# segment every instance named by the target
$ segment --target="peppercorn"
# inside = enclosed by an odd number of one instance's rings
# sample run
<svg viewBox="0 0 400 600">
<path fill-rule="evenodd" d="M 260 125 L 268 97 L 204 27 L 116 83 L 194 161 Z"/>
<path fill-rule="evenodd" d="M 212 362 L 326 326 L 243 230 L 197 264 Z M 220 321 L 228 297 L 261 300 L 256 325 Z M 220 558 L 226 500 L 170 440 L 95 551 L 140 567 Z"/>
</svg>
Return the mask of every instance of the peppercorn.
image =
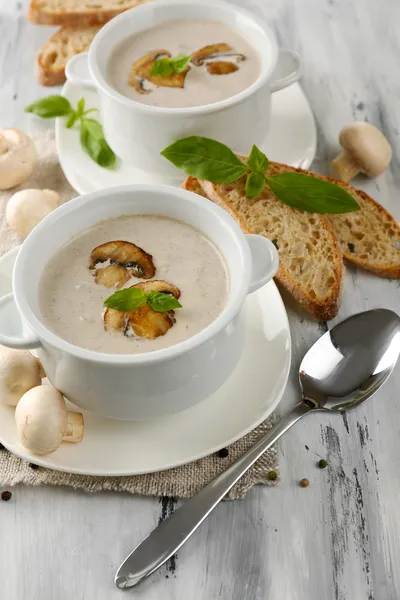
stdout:
<svg viewBox="0 0 400 600">
<path fill-rule="evenodd" d="M 226 448 L 221 448 L 223 449 L 219 450 L 218 455 L 220 458 L 226 458 L 229 454 L 229 450 Z"/>
<path fill-rule="evenodd" d="M 277 478 L 277 473 L 275 471 L 271 471 L 267 473 L 268 480 L 275 481 Z"/>
<path fill-rule="evenodd" d="M 324 459 L 321 459 L 318 463 L 318 465 L 320 469 L 324 469 L 328 466 L 328 462 Z"/>
<path fill-rule="evenodd" d="M 8 491 L 3 491 L 1 495 L 1 500 L 4 501 L 9 501 L 11 499 L 12 495 L 12 493 Z"/>
<path fill-rule="evenodd" d="M 307 478 L 303 478 L 300 482 L 300 486 L 305 488 L 309 486 L 309 480 Z"/>
</svg>

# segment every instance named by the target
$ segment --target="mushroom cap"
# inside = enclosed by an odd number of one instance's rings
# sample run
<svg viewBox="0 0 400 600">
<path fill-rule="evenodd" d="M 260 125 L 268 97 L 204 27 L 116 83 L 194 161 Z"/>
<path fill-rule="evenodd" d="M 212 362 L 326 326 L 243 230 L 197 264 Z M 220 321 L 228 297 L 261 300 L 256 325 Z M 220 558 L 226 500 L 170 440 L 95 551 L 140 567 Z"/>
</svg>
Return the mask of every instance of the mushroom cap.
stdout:
<svg viewBox="0 0 400 600">
<path fill-rule="evenodd" d="M 392 157 L 392 149 L 387 139 L 382 132 L 369 123 L 363 122 L 355 122 L 343 128 L 339 135 L 339 142 L 343 149 L 347 151 L 358 165 L 361 171 L 370 177 L 376 177 L 384 171 L 390 162 Z"/>
<path fill-rule="evenodd" d="M 67 414 L 65 402 L 61 393 L 56 389 L 46 385 L 33 388 L 24 394 L 16 407 L 15 418 L 19 440 L 22 445 L 33 453 L 41 455 L 50 453 L 54 451 L 60 446 L 67 423 Z"/>
<path fill-rule="evenodd" d="M 39 363 L 35 357 L 31 355 L 29 351 L 11 349 L 0 346 L 0 401 L 11 406 L 16 406 L 23 395 L 32 388 L 41 384 L 41 373 Z"/>
<path fill-rule="evenodd" d="M 58 207 L 60 203 L 60 197 L 58 193 L 52 190 L 44 189 L 25 189 L 15 193 L 8 201 L 6 209 L 6 218 L 11 228 L 15 230 L 21 237 L 25 238 L 42 219 Z"/>
<path fill-rule="evenodd" d="M 8 128 L 0 130 L 0 189 L 4 190 L 9 189 L 25 181 L 30 175 L 34 168 L 37 156 L 35 146 L 31 138 L 19 129 Z"/>
</svg>

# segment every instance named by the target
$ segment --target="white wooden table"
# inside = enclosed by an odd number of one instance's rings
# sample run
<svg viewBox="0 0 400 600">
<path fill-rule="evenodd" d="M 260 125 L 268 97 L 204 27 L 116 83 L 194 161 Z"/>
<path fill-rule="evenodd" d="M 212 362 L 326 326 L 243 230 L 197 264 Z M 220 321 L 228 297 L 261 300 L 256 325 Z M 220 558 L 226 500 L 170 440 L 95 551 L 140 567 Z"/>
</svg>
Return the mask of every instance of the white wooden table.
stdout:
<svg viewBox="0 0 400 600">
<path fill-rule="evenodd" d="M 145 600 L 348 600 L 398 600 L 400 596 L 400 472 L 400 366 L 382 393 L 347 418 L 314 416 L 296 426 L 285 436 L 279 448 L 282 483 L 274 489 L 258 488 L 251 491 L 243 502 L 223 503 L 170 563 L 138 589 L 127 593 Z M 337 148 L 337 135 L 341 126 L 355 119 L 370 121 L 382 129 L 393 145 L 394 155 L 390 171 L 376 181 L 359 183 L 400 219 L 400 113 L 400 4 L 395 0 L 238 0 L 273 23 L 282 44 L 297 50 L 304 59 L 304 87 L 315 112 L 320 137 L 315 167 L 324 171 Z M 133 497 L 127 494 L 105 493 L 91 495 L 64 489 L 17 487 L 10 502 L 0 502 L 0 598 L 6 600 L 117 600 L 123 594 L 113 586 L 113 575 L 118 564 L 173 506 L 173 502 Z M 53 29 L 32 26 L 24 21 L 25 1 L 0 0 L 0 126 L 29 127 L 22 108 L 30 101 L 49 92 L 35 84 L 33 73 L 34 55 Z M 400 312 L 400 283 L 383 280 L 349 269 L 340 318 L 363 309 L 385 306 Z M 303 353 L 327 326 L 310 321 L 287 299 L 293 343 L 293 373 L 279 412 L 293 405 L 298 395 L 296 372 Z M 330 467 L 322 472 L 315 465 L 320 456 L 328 459 Z M 303 490 L 297 481 L 307 476 L 311 485 Z"/>
</svg>

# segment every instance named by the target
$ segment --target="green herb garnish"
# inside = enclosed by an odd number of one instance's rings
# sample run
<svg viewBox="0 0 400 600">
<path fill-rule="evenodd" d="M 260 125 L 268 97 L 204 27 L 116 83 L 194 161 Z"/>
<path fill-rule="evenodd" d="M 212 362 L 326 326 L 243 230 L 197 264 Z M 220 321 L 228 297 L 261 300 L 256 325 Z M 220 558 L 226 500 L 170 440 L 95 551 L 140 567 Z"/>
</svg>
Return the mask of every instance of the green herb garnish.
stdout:
<svg viewBox="0 0 400 600">
<path fill-rule="evenodd" d="M 344 213 L 359 210 L 360 206 L 350 194 L 336 184 L 318 179 L 309 175 L 293 172 L 289 172 L 276 175 L 267 175 L 269 160 L 259 148 L 254 145 L 248 158 L 247 164 L 243 163 L 226 145 L 212 139 L 198 136 L 190 136 L 177 141 L 163 150 L 161 154 L 176 166 L 190 175 L 216 183 L 229 183 L 237 181 L 241 177 L 246 176 L 245 192 L 248 198 L 255 198 L 267 184 L 279 200 L 292 207 L 305 211 L 327 214 Z"/>
<path fill-rule="evenodd" d="M 180 73 L 186 70 L 191 60 L 191 55 L 179 55 L 169 58 L 165 57 L 158 59 L 154 62 L 153 66 L 150 72 L 150 76 L 157 76 L 168 77 L 175 73 Z"/>
<path fill-rule="evenodd" d="M 106 307 L 115 309 L 119 311 L 128 312 L 135 310 L 147 303 L 155 312 L 164 312 L 183 307 L 179 302 L 172 294 L 152 291 L 146 292 L 139 288 L 132 287 L 117 291 L 105 300 L 104 304 Z"/>
<path fill-rule="evenodd" d="M 52 118 L 60 116 L 67 116 L 71 114 L 73 110 L 67 98 L 59 95 L 50 95 L 35 102 L 29 105 L 25 108 L 25 112 L 33 113 L 42 118 Z"/>
<path fill-rule="evenodd" d="M 76 110 L 75 111 L 66 97 L 54 95 L 42 98 L 26 107 L 24 111 L 32 113 L 44 119 L 58 117 L 67 117 L 66 127 L 71 128 L 75 123 L 79 122 L 80 132 L 80 139 L 82 147 L 89 156 L 98 164 L 103 167 L 108 168 L 114 167 L 116 160 L 116 156 L 108 144 L 104 136 L 102 125 L 97 120 L 90 118 L 86 118 L 88 114 L 98 109 L 93 109 L 85 110 L 85 102 L 83 98 L 78 101 Z"/>
</svg>

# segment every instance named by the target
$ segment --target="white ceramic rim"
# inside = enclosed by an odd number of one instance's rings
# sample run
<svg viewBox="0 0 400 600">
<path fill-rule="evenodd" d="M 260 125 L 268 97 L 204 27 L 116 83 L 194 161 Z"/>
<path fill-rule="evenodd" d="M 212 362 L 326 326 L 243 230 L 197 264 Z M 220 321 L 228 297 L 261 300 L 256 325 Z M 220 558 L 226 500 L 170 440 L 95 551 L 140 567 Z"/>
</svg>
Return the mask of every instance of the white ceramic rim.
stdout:
<svg viewBox="0 0 400 600">
<path fill-rule="evenodd" d="M 248 293 L 251 276 L 251 252 L 244 235 L 236 221 L 225 211 L 216 205 L 195 194 L 182 189 L 164 185 L 128 185 L 107 188 L 86 194 L 64 204 L 51 213 L 36 226 L 23 243 L 16 259 L 12 280 L 14 297 L 20 315 L 37 337 L 53 347 L 81 359 L 99 363 L 126 365 L 150 364 L 175 358 L 200 346 L 216 335 L 228 325 L 240 310 Z M 60 220 L 66 214 L 75 212 L 79 219 L 79 209 L 83 204 L 94 202 L 100 197 L 110 195 L 117 190 L 121 192 L 131 192 L 139 196 L 142 191 L 152 191 L 161 195 L 174 193 L 183 202 L 190 202 L 199 209 L 211 213 L 220 220 L 221 226 L 229 229 L 239 249 L 243 264 L 243 274 L 242 285 L 235 296 L 229 295 L 229 303 L 217 318 L 197 334 L 172 346 L 146 353 L 130 355 L 101 353 L 81 348 L 62 339 L 45 326 L 35 315 L 24 292 L 24 283 L 20 267 L 25 261 L 25 256 L 30 254 L 38 242 L 43 244 L 53 223 Z"/>
<path fill-rule="evenodd" d="M 271 58 L 268 65 L 254 83 L 244 90 L 233 96 L 215 103 L 197 107 L 177 108 L 157 107 L 137 102 L 117 92 L 106 80 L 102 75 L 96 63 L 96 54 L 105 36 L 114 29 L 118 28 L 119 23 L 131 15 L 140 15 L 139 10 L 143 13 L 158 10 L 161 4 L 152 2 L 128 10 L 115 17 L 99 30 L 90 46 L 88 56 L 89 70 L 97 88 L 113 99 L 129 107 L 133 107 L 140 112 L 156 116 L 177 115 L 202 115 L 220 111 L 240 103 L 266 85 L 275 68 L 278 58 L 278 45 L 273 31 L 266 22 L 249 11 L 231 4 L 222 0 L 201 0 L 201 7 L 209 8 L 211 16 L 213 8 L 220 7 L 242 16 L 253 21 L 256 27 L 261 28 L 270 45 Z M 194 5 L 199 6 L 198 0 L 162 0 L 162 9 L 169 5 L 182 6 Z"/>
</svg>

